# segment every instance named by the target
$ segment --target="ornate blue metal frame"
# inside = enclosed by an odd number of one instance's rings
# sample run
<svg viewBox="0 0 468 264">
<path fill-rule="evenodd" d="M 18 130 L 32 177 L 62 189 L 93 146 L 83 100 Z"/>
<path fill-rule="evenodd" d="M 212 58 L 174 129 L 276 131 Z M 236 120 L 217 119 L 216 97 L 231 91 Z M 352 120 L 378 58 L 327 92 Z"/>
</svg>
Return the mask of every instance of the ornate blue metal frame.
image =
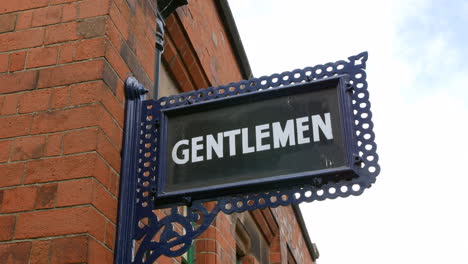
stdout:
<svg viewBox="0 0 468 264">
<path fill-rule="evenodd" d="M 351 101 L 352 97 L 348 75 L 340 75 L 328 78 L 270 89 L 241 94 L 234 96 L 218 98 L 210 100 L 198 102 L 194 104 L 179 105 L 161 109 L 157 102 L 153 101 L 156 117 L 162 123 L 156 136 L 159 142 L 158 147 L 161 151 L 157 157 L 158 170 L 154 172 L 158 175 L 155 202 L 157 206 L 167 207 L 172 203 L 185 203 L 192 200 L 204 199 L 253 191 L 257 192 L 274 189 L 278 186 L 283 186 L 291 184 L 297 185 L 301 182 L 306 183 L 314 182 L 316 186 L 339 178 L 344 179 L 358 176 L 355 171 L 359 166 L 360 159 L 356 160 L 357 154 L 354 137 L 354 118 Z M 241 180 L 231 183 L 223 183 L 215 185 L 204 184 L 200 187 L 186 187 L 181 190 L 169 191 L 164 188 L 169 177 L 167 169 L 169 159 L 167 154 L 169 132 L 168 127 L 170 116 L 182 110 L 188 113 L 208 111 L 212 109 L 221 109 L 232 106 L 243 107 L 245 100 L 253 104 L 274 98 L 291 96 L 295 94 L 304 94 L 316 92 L 324 89 L 333 90 L 336 94 L 337 103 L 339 107 L 341 117 L 337 120 L 341 123 L 344 147 L 343 151 L 346 156 L 346 165 L 339 168 L 328 168 L 285 174 L 272 174 L 268 177 L 258 177 L 254 179 Z M 197 178 L 197 173 L 193 172 L 192 176 Z M 212 124 L 217 128 L 217 124 Z M 249 118 L 245 116 L 241 118 Z"/>
<path fill-rule="evenodd" d="M 143 101 L 143 87 L 133 79 L 129 79 L 126 84 L 128 102 L 127 103 L 126 129 L 121 182 L 118 236 L 116 252 L 116 263 L 152 263 L 161 255 L 172 257 L 180 256 L 190 248 L 192 241 L 208 228 L 219 212 L 228 214 L 270 207 L 275 207 L 360 194 L 374 183 L 380 170 L 376 148 L 365 70 L 368 53 L 364 52 L 354 56 L 348 57 L 349 61 L 340 61 L 257 78 L 162 98 L 156 101 L 152 100 Z M 209 206 L 204 203 L 212 200 L 186 201 L 188 206 L 184 214 L 177 206 L 173 206 L 168 214 L 156 213 L 154 202 L 157 184 L 158 160 L 161 142 L 158 142 L 160 110 L 188 104 L 195 104 L 210 100 L 294 84 L 329 78 L 337 75 L 348 75 L 352 91 L 352 98 L 356 147 L 360 164 L 357 169 L 359 178 L 326 183 L 314 182 L 310 184 L 294 186 L 257 193 L 244 193 L 239 195 L 219 197 Z"/>
</svg>

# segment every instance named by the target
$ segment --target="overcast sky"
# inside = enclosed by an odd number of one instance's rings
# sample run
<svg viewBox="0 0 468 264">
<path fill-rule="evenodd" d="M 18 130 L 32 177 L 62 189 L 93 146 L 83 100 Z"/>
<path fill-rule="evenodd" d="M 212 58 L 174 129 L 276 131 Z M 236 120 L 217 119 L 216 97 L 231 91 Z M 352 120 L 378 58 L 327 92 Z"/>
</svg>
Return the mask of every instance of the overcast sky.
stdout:
<svg viewBox="0 0 468 264">
<path fill-rule="evenodd" d="M 364 51 L 369 51 L 367 69 L 371 106 L 381 168 L 376 184 L 358 197 L 341 198 L 301 205 L 312 242 L 316 242 L 321 255 L 318 264 L 369 264 L 420 263 L 429 264 L 452 263 L 467 263 L 468 241 L 468 125 L 468 1 L 451 1 L 405 0 L 383 1 L 370 0 L 338 1 L 293 0 L 289 1 L 267 0 L 229 0 L 253 73 L 256 77 L 340 60 Z"/>
</svg>

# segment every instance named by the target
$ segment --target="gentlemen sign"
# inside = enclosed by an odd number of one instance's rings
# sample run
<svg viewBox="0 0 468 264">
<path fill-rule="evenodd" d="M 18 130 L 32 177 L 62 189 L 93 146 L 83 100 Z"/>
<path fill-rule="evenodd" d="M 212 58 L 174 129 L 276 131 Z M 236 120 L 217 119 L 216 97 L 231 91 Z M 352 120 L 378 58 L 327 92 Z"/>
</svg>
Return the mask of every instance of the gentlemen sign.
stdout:
<svg viewBox="0 0 468 264">
<path fill-rule="evenodd" d="M 353 140 L 351 97 L 343 77 L 338 77 L 315 82 L 311 82 L 215 100 L 193 105 L 185 105 L 161 111 L 161 140 L 159 181 L 157 193 L 158 198 L 161 202 L 215 197 L 220 195 L 251 191 L 267 190 L 288 184 L 308 183 L 315 182 L 325 182 L 329 180 L 348 179 L 355 177 L 354 147 Z"/>
<path fill-rule="evenodd" d="M 116 261 L 120 263 L 138 262 L 153 263 L 161 254 L 170 257 L 180 256 L 190 248 L 193 240 L 206 230 L 219 212 L 230 214 L 259 209 L 358 195 L 375 183 L 380 170 L 370 105 L 366 71 L 367 51 L 343 60 L 228 84 L 152 100 L 144 100 L 147 90 L 133 77 L 128 78 L 125 85 L 126 105 L 125 139 L 123 148 L 120 192 L 118 239 Z M 161 207 L 171 209 L 165 217 L 155 216 L 154 210 Z M 180 214 L 177 208 L 181 204 L 187 205 L 187 214 Z M 140 245 L 136 251 L 131 248 L 137 240 Z M 204 201 L 217 201 L 208 204 Z"/>
<path fill-rule="evenodd" d="M 172 149 L 172 158 L 175 163 L 180 165 L 185 164 L 189 161 L 193 163 L 203 161 L 204 155 L 199 156 L 200 151 L 206 150 L 206 160 L 212 160 L 214 151 L 218 159 L 224 157 L 225 142 L 229 144 L 227 146 L 229 149 L 229 156 L 236 156 L 237 149 L 236 136 L 241 135 L 242 147 L 242 154 L 246 154 L 259 151 L 271 150 L 271 143 L 263 143 L 266 141 L 271 142 L 270 137 L 271 135 L 274 149 L 283 147 L 296 145 L 296 137 L 298 145 L 308 143 L 310 143 L 310 138 L 304 135 L 310 128 L 309 122 L 311 123 L 313 132 L 313 141 L 316 142 L 320 141 L 319 131 L 321 130 L 325 135 L 326 139 L 333 139 L 333 135 L 330 118 L 330 112 L 324 114 L 326 122 L 324 122 L 320 115 L 305 116 L 300 118 L 286 120 L 283 129 L 280 121 L 269 124 L 264 124 L 255 126 L 255 144 L 249 147 L 249 128 L 236 129 L 217 133 L 215 137 L 213 134 L 191 138 L 191 140 L 184 139 L 177 142 Z M 178 157 L 178 150 L 184 145 L 188 148 L 182 149 L 182 154 L 183 158 Z M 230 140 L 224 140 L 225 136 Z M 191 151 L 189 151 L 191 144 Z"/>
</svg>

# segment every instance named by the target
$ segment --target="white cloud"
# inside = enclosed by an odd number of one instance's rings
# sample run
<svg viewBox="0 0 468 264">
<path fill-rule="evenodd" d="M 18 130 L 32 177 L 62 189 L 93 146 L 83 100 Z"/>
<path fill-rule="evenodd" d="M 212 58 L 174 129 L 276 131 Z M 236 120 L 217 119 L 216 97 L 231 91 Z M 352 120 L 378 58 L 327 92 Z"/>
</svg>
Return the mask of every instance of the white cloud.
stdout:
<svg viewBox="0 0 468 264">
<path fill-rule="evenodd" d="M 382 171 L 375 185 L 361 196 L 332 201 L 316 202 L 302 206 L 312 240 L 317 243 L 321 252 L 320 264 L 350 263 L 368 264 L 403 263 L 460 263 L 468 246 L 468 217 L 466 213 L 468 174 L 465 169 L 467 158 L 468 76 L 464 50 L 460 48 L 464 37 L 449 16 L 433 17 L 434 10 L 447 3 L 422 0 L 402 1 L 289 1 L 235 1 L 230 2 L 248 56 L 255 75 L 259 76 L 342 59 L 365 50 L 369 50 L 368 73 L 370 96 L 374 118 L 376 138 Z M 442 31 L 437 24 L 444 20 L 446 30 Z M 468 10 L 468 4 L 459 3 L 460 10 Z"/>
<path fill-rule="evenodd" d="M 457 263 L 462 256 L 468 234 L 468 216 L 464 211 L 466 200 L 466 187 L 468 183 L 465 173 L 461 170 L 466 160 L 465 152 L 468 147 L 467 141 L 463 139 L 468 132 L 468 125 L 464 122 L 460 122 L 460 117 L 468 114 L 461 100 L 443 93 L 427 97 L 417 103 L 408 105 L 400 101 L 395 101 L 399 107 L 387 116 L 387 120 L 376 133 L 379 151 L 381 158 L 382 173 L 374 186 L 360 197 L 308 204 L 302 206 L 304 214 L 308 220 L 311 236 L 319 245 L 322 255 L 320 263 L 394 263 L 396 259 L 404 263 Z M 444 111 L 432 106 L 438 105 L 443 101 Z"/>
</svg>

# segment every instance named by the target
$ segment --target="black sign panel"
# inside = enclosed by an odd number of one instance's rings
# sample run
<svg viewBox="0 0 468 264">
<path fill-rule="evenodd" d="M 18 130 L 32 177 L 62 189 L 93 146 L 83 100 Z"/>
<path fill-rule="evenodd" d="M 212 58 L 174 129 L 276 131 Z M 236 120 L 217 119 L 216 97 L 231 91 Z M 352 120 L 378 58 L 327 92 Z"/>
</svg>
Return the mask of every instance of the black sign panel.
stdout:
<svg viewBox="0 0 468 264">
<path fill-rule="evenodd" d="M 160 154 L 160 174 L 157 195 L 160 202 L 177 201 L 184 197 L 192 199 L 206 198 L 246 191 L 266 190 L 287 184 L 321 182 L 354 177 L 352 121 L 351 112 L 351 98 L 341 77 L 263 91 L 191 105 L 162 110 L 161 127 L 162 138 Z"/>
</svg>

